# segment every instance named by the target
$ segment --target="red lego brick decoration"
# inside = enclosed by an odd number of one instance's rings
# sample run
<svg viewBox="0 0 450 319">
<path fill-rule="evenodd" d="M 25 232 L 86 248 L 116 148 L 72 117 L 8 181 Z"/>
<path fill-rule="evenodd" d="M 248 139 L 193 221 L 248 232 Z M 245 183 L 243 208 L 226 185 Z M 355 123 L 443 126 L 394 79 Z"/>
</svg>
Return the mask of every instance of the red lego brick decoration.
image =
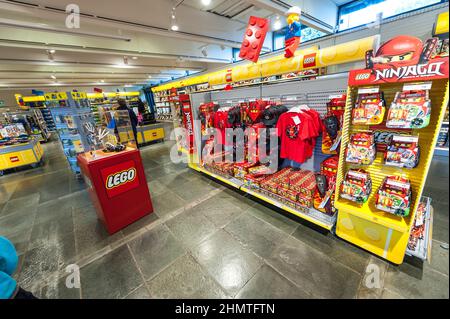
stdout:
<svg viewBox="0 0 450 319">
<path fill-rule="evenodd" d="M 240 58 L 249 60 L 256 63 L 257 62 L 265 40 L 265 38 L 269 28 L 269 22 L 267 19 L 251 16 L 249 22 L 240 51 Z"/>
</svg>

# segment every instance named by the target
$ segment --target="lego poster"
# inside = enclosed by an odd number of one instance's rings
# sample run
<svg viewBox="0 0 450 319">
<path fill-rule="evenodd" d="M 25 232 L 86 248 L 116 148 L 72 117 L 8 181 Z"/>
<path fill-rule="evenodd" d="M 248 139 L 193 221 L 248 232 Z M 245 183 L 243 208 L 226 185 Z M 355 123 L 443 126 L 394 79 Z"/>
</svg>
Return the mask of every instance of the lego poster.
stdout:
<svg viewBox="0 0 450 319">
<path fill-rule="evenodd" d="M 438 42 L 437 38 L 428 39 L 425 43 L 416 37 L 403 35 L 404 36 L 398 36 L 382 44 L 375 54 L 372 50 L 367 52 L 366 57 L 366 69 L 360 70 L 354 70 L 350 72 L 349 81 L 349 86 L 372 85 L 386 83 L 391 83 L 417 81 L 425 81 L 448 78 L 449 72 L 449 65 L 448 56 L 437 54 L 435 49 Z"/>
</svg>

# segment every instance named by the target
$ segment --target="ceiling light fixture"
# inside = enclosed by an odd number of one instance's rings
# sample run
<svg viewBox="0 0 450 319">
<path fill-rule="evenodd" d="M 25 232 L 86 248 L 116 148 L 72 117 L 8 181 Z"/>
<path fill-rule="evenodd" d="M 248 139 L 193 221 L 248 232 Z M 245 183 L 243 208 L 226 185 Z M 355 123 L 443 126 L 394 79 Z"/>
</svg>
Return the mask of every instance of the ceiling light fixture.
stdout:
<svg viewBox="0 0 450 319">
<path fill-rule="evenodd" d="M 105 83 L 105 80 L 101 79 L 103 80 L 100 80 L 101 83 Z"/>
<path fill-rule="evenodd" d="M 124 65 L 128 65 L 129 61 L 128 63 L 128 58 L 129 57 L 125 56 L 123 58 L 123 63 Z"/>
<path fill-rule="evenodd" d="M 209 6 L 211 4 L 211 0 L 201 0 L 201 3 L 205 6 Z"/>
<path fill-rule="evenodd" d="M 54 55 L 56 51 L 54 50 L 47 50 L 47 52 L 48 60 L 52 62 L 54 61 Z"/>
<path fill-rule="evenodd" d="M 176 7 L 173 7 L 171 13 L 171 30 L 174 31 L 179 31 L 179 27 L 177 23 L 176 14 Z"/>
<path fill-rule="evenodd" d="M 206 46 L 202 48 L 201 52 L 205 58 L 206 57 L 208 56 L 207 46 Z"/>
<path fill-rule="evenodd" d="M 133 56 L 132 58 L 133 60 L 137 60 L 139 58 L 137 56 Z"/>
<path fill-rule="evenodd" d="M 54 80 L 56 80 L 56 76 L 55 75 L 51 75 L 50 78 Z"/>
</svg>

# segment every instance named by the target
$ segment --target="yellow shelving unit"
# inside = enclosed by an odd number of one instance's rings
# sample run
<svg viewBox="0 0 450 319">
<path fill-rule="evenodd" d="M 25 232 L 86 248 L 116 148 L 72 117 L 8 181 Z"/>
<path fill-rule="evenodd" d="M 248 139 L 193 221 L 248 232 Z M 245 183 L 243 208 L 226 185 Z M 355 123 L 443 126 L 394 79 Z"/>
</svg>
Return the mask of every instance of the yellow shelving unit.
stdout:
<svg viewBox="0 0 450 319">
<path fill-rule="evenodd" d="M 430 95 L 432 103 L 432 109 L 430 123 L 426 128 L 412 130 L 411 134 L 419 136 L 419 143 L 421 155 L 419 165 L 413 169 L 393 167 L 384 165 L 383 154 L 379 152 L 373 164 L 368 166 L 345 163 L 345 152 L 351 135 L 356 132 L 370 130 L 371 126 L 352 125 L 352 111 L 358 92 L 358 86 L 352 86 L 348 88 L 341 146 L 342 150 L 340 156 L 337 185 L 341 185 L 346 172 L 353 168 L 361 168 L 369 172 L 373 183 L 372 192 L 367 202 L 362 205 L 340 198 L 340 187 L 336 188 L 335 206 L 339 210 L 336 229 L 336 235 L 396 264 L 401 264 L 404 258 L 411 229 L 426 180 L 432 159 L 440 128 L 444 118 L 445 109 L 448 103 L 449 87 L 448 79 L 433 80 Z M 390 175 L 399 175 L 407 178 L 411 181 L 412 195 L 411 212 L 406 218 L 378 210 L 375 206 L 376 194 L 385 177 Z M 384 92 L 387 108 L 391 105 L 397 91 L 403 91 L 403 82 L 378 84 L 380 91 Z"/>
</svg>

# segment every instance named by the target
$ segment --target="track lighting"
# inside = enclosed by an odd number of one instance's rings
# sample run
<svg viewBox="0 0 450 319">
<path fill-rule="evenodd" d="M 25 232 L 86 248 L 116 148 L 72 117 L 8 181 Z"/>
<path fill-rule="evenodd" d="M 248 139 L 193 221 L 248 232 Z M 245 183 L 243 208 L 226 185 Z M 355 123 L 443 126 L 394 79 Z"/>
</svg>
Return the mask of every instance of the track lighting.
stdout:
<svg viewBox="0 0 450 319">
<path fill-rule="evenodd" d="M 126 57 L 125 55 L 123 58 L 123 63 L 124 65 L 128 65 L 129 64 L 128 59 L 127 55 Z"/>
<path fill-rule="evenodd" d="M 177 8 L 173 7 L 171 13 L 171 30 L 174 31 L 179 31 L 179 27 L 177 23 L 176 14 L 176 9 Z"/>
</svg>

